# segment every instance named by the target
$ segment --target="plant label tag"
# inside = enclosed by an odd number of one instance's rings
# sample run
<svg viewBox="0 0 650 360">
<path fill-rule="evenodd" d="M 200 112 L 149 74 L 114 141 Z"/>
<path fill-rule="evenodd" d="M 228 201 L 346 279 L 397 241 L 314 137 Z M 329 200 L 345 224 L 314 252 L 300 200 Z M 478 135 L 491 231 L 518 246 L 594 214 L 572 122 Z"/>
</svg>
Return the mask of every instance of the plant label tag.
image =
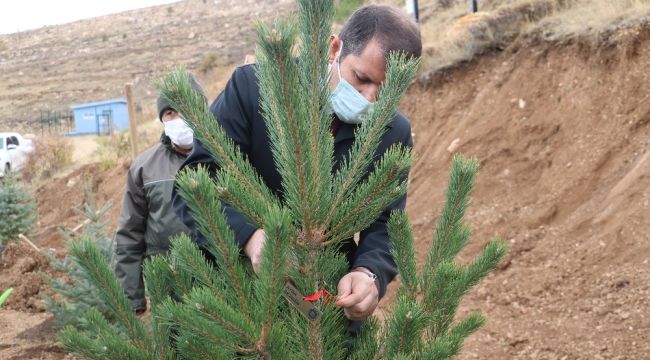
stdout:
<svg viewBox="0 0 650 360">
<path fill-rule="evenodd" d="M 321 315 L 321 311 L 312 303 L 304 300 L 304 297 L 298 290 L 291 282 L 287 281 L 284 286 L 283 293 L 284 298 L 293 306 L 304 316 L 311 321 L 315 321 L 319 319 Z"/>
</svg>

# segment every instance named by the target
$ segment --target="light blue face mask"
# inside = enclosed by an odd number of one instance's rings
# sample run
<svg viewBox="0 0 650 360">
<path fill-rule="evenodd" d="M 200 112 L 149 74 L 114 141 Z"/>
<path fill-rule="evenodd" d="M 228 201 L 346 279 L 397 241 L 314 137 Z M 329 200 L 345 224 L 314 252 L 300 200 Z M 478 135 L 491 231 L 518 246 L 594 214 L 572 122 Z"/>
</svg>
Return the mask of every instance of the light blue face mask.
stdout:
<svg viewBox="0 0 650 360">
<path fill-rule="evenodd" d="M 370 102 L 355 89 L 351 84 L 341 77 L 340 66 L 340 52 L 337 58 L 337 66 L 339 78 L 339 83 L 331 94 L 330 101 L 331 108 L 341 121 L 350 124 L 360 124 L 368 117 L 373 108 L 374 104 Z M 341 50 L 344 44 L 341 41 Z"/>
</svg>

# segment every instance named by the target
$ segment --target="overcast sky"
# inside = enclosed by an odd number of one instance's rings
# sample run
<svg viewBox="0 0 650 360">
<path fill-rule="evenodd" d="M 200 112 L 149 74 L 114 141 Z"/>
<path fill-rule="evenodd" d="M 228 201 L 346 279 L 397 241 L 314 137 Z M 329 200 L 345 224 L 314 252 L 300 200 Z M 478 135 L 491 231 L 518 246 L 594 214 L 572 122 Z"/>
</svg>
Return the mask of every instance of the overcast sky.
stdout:
<svg viewBox="0 0 650 360">
<path fill-rule="evenodd" d="M 47 25 L 53 25 L 66 23 L 82 19 L 104 15 L 178 1 L 178 0 L 57 0 L 0 0 L 0 34 L 6 34 L 38 28 Z"/>
</svg>

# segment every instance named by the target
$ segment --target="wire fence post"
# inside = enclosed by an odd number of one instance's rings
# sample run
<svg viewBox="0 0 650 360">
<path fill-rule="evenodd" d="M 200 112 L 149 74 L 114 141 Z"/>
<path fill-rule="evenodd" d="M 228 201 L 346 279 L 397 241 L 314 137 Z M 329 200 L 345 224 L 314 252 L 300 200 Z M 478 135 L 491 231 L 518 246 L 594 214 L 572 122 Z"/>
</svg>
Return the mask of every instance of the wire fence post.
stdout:
<svg viewBox="0 0 650 360">
<path fill-rule="evenodd" d="M 135 108 L 134 103 L 132 97 L 132 89 L 130 84 L 126 84 L 125 90 L 126 94 L 128 109 L 128 115 L 130 138 L 133 160 L 137 157 L 138 153 L 137 144 L 137 125 Z"/>
<path fill-rule="evenodd" d="M 419 22 L 419 10 L 418 1 L 416 0 L 406 0 L 406 7 L 407 13 L 413 16 L 416 22 Z"/>
</svg>

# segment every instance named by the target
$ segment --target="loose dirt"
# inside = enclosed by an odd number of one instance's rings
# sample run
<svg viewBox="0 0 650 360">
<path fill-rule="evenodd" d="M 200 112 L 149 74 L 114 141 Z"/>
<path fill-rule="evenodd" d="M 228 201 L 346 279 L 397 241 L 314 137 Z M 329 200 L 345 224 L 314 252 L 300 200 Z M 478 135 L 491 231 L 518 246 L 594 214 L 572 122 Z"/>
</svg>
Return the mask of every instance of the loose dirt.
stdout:
<svg viewBox="0 0 650 360">
<path fill-rule="evenodd" d="M 443 199 L 451 157 L 449 146 L 455 142 L 456 151 L 477 158 L 481 165 L 467 219 L 474 229 L 471 243 L 459 259 L 468 262 L 491 238 L 498 236 L 510 245 L 510 251 L 501 266 L 465 298 L 460 311 L 479 310 L 487 315 L 487 325 L 467 341 L 461 358 L 501 359 L 505 358 L 562 359 L 643 359 L 650 354 L 650 158 L 650 113 L 648 71 L 650 67 L 650 28 L 632 28 L 595 42 L 580 40 L 559 44 L 521 41 L 504 52 L 490 55 L 438 75 L 411 88 L 402 106 L 413 121 L 417 162 L 412 172 L 408 208 L 417 242 L 419 264 L 423 261 Z"/>
</svg>

